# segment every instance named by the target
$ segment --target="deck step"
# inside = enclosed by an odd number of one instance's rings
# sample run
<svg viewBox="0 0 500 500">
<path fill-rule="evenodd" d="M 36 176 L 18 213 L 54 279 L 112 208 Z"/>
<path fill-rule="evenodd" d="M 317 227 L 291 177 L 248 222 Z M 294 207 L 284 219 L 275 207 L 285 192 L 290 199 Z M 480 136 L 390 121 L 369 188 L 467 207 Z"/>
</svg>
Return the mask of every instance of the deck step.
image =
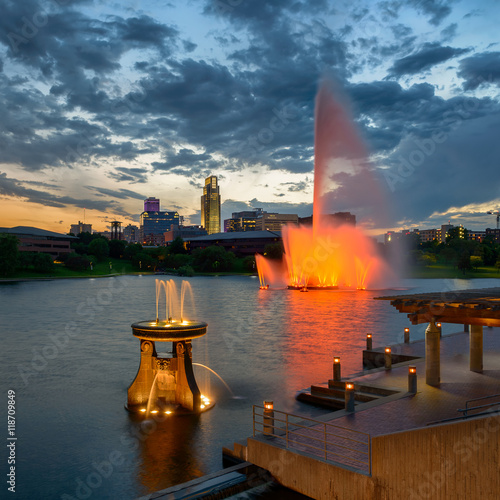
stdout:
<svg viewBox="0 0 500 500">
<path fill-rule="evenodd" d="M 397 393 L 399 391 L 395 390 L 366 384 L 361 384 L 354 382 L 354 389 L 356 392 L 365 393 L 377 396 L 389 396 Z M 345 389 L 345 381 L 340 381 L 328 380 L 328 387 L 332 389 Z"/>
<path fill-rule="evenodd" d="M 344 397 L 341 398 L 332 396 L 311 394 L 309 391 L 305 391 L 298 394 L 296 398 L 299 401 L 332 409 L 337 410 L 344 409 L 345 405 L 345 401 Z"/>
<path fill-rule="evenodd" d="M 337 397 L 343 399 L 345 398 L 345 390 L 340 388 L 333 388 L 322 386 L 315 386 L 313 385 L 310 392 L 312 395 L 323 396 Z M 369 402 L 378 399 L 383 396 L 359 390 L 356 390 L 356 385 L 355 387 L 354 396 L 356 401 L 365 402 Z"/>
</svg>

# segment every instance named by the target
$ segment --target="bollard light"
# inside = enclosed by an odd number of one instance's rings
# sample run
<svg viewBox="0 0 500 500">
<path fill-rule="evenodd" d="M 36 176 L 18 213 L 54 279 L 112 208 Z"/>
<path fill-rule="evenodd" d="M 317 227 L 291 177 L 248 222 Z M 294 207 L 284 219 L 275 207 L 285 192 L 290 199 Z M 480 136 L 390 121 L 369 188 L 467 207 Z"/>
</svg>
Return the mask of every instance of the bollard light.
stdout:
<svg viewBox="0 0 500 500">
<path fill-rule="evenodd" d="M 372 343 L 373 339 L 372 338 L 372 334 L 367 334 L 366 341 L 366 348 L 367 350 L 371 350 L 373 349 L 373 345 Z"/>
<path fill-rule="evenodd" d="M 416 367 L 414 366 L 409 366 L 408 379 L 408 392 L 415 394 L 417 391 L 417 378 Z"/>
<path fill-rule="evenodd" d="M 346 383 L 345 388 L 345 410 L 348 412 L 354 412 L 355 410 L 355 403 L 354 384 L 352 383 Z"/>
<path fill-rule="evenodd" d="M 340 357 L 335 356 L 333 360 L 333 380 L 336 381 L 340 381 L 341 379 L 341 370 Z"/>
<path fill-rule="evenodd" d="M 384 356 L 385 368 L 386 370 L 390 370 L 392 367 L 392 362 L 391 347 L 386 347 L 384 351 Z"/>
<path fill-rule="evenodd" d="M 409 343 L 410 341 L 410 330 L 407 326 L 405 329 L 404 327 L 404 343 Z"/>
<path fill-rule="evenodd" d="M 263 403 L 264 408 L 263 417 L 263 434 L 267 436 L 273 435 L 274 429 L 274 418 L 273 401 L 269 400 L 265 400 Z"/>
</svg>

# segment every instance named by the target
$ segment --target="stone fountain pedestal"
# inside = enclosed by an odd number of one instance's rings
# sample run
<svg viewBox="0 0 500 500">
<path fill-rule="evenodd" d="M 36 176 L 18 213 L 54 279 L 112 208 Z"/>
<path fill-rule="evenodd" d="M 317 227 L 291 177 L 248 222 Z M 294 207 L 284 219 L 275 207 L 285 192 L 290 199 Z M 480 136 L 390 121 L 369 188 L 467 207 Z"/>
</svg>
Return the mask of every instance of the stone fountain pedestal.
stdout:
<svg viewBox="0 0 500 500">
<path fill-rule="evenodd" d="M 192 339 L 200 337 L 206 334 L 207 324 L 202 322 L 188 321 L 144 321 L 132 325 L 133 335 L 140 339 L 140 347 L 141 359 L 137 375 L 128 389 L 128 398 L 126 408 L 132 412 L 154 412 L 163 410 L 167 407 L 180 407 L 184 411 L 197 413 L 208 410 L 213 405 L 203 400 L 194 376 L 192 361 Z M 159 357 L 156 350 L 156 342 L 172 342 L 172 349 L 170 355 Z"/>
</svg>

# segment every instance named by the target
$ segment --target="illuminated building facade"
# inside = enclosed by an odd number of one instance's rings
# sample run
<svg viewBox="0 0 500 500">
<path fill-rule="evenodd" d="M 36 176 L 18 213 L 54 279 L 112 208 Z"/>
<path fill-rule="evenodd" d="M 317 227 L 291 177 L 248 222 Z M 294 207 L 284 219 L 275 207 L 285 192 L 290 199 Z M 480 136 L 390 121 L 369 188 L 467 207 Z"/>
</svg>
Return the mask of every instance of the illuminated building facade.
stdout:
<svg viewBox="0 0 500 500">
<path fill-rule="evenodd" d="M 201 197 L 201 225 L 206 230 L 208 235 L 219 233 L 221 230 L 221 209 L 220 194 L 216 176 L 211 176 L 205 179 L 205 185 L 203 189 L 203 194 Z"/>
<path fill-rule="evenodd" d="M 145 200 L 144 201 L 144 212 L 159 212 L 160 210 L 160 200 L 155 198 L 156 197 L 150 197 Z"/>
<path fill-rule="evenodd" d="M 70 227 L 70 233 L 71 233 L 76 236 L 84 232 L 92 233 L 92 224 L 86 224 L 80 221 L 79 220 L 78 224 L 72 224 Z"/>
<path fill-rule="evenodd" d="M 170 229 L 172 225 L 179 227 L 179 215 L 177 211 L 144 211 L 140 217 L 140 234 L 141 242 L 144 243 L 149 242 L 149 244 L 154 244 L 158 241 L 164 242 L 164 233 L 171 230 Z M 161 237 L 156 238 L 157 234 Z"/>
</svg>

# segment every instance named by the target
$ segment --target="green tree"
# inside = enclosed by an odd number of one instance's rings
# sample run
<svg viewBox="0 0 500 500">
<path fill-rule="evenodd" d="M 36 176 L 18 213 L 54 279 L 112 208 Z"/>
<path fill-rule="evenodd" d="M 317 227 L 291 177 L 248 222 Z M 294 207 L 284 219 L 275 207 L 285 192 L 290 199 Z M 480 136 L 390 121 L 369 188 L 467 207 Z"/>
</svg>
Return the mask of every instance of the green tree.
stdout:
<svg viewBox="0 0 500 500">
<path fill-rule="evenodd" d="M 157 261 L 152 255 L 148 253 L 143 251 L 144 252 L 137 253 L 131 260 L 133 265 L 140 270 L 147 271 L 156 270 Z"/>
<path fill-rule="evenodd" d="M 266 245 L 264 249 L 264 256 L 271 259 L 278 259 L 276 260 L 282 259 L 283 254 L 284 252 L 284 248 L 282 243 L 281 242 L 279 243 L 274 243 Z"/>
<path fill-rule="evenodd" d="M 135 255 L 142 252 L 143 248 L 141 244 L 137 243 L 131 243 L 125 248 L 124 253 L 124 258 L 128 260 L 132 260 Z"/>
<path fill-rule="evenodd" d="M 19 255 L 18 245 L 19 241 L 17 237 L 13 235 L 5 233 L 0 233 L 0 276 L 8 276 L 13 274 L 17 268 Z"/>
<path fill-rule="evenodd" d="M 196 249 L 193 253 L 193 262 L 197 269 L 203 272 L 223 271 L 227 271 L 231 270 L 235 257 L 234 253 L 227 251 L 222 247 L 214 245 L 203 249 Z"/>
<path fill-rule="evenodd" d="M 44 253 L 36 253 L 33 258 L 33 264 L 35 272 L 44 273 L 51 273 L 54 269 L 54 263 L 52 258 L 50 254 Z"/>
<path fill-rule="evenodd" d="M 100 261 L 105 260 L 109 255 L 109 245 L 107 240 L 102 237 L 98 237 L 100 238 L 93 239 L 89 244 L 88 248 L 88 252 L 96 257 Z"/>
<path fill-rule="evenodd" d="M 434 264 L 437 262 L 437 257 L 435 254 L 429 253 L 426 252 L 419 256 L 419 262 L 424 265 L 427 266 Z"/>
<path fill-rule="evenodd" d="M 495 267 L 500 274 L 500 258 L 497 262 L 496 260 Z"/>
<path fill-rule="evenodd" d="M 462 271 L 462 272 L 465 276 L 467 270 L 471 270 L 472 268 L 470 255 L 466 252 L 463 252 L 459 257 L 457 264 L 457 268 Z"/>
<path fill-rule="evenodd" d="M 470 257 L 470 261 L 473 268 L 477 270 L 477 268 L 483 264 L 483 261 L 481 257 L 479 256 L 474 255 Z"/>
<path fill-rule="evenodd" d="M 27 269 L 33 265 L 33 262 L 35 254 L 34 252 L 19 252 L 18 265 L 19 269 Z"/>
<path fill-rule="evenodd" d="M 170 254 L 184 254 L 188 253 L 184 246 L 184 242 L 182 238 L 180 237 L 176 237 L 167 248 Z"/>
<path fill-rule="evenodd" d="M 125 249 L 127 246 L 127 242 L 122 240 L 110 240 L 108 244 L 109 246 L 109 256 L 113 258 L 120 259 L 124 257 Z"/>
<path fill-rule="evenodd" d="M 253 256 L 246 256 L 243 260 L 243 266 L 247 271 L 248 272 L 256 272 L 256 264 L 255 257 Z"/>
<path fill-rule="evenodd" d="M 87 256 L 76 254 L 78 253 L 70 253 L 65 260 L 65 266 L 69 269 L 77 271 L 87 270 L 90 266 L 90 261 Z"/>
</svg>

